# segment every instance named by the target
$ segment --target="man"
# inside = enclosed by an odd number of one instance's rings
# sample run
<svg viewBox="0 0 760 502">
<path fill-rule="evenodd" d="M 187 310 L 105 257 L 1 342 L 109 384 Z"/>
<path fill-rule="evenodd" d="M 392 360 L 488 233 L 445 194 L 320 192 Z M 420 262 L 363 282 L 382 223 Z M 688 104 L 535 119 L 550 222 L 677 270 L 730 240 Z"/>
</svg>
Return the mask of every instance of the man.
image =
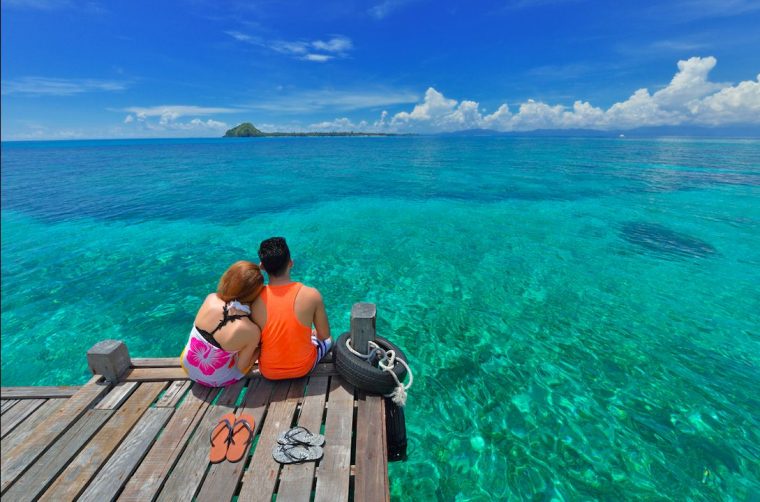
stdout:
<svg viewBox="0 0 760 502">
<path fill-rule="evenodd" d="M 268 275 L 268 284 L 253 305 L 252 314 L 254 322 L 262 329 L 260 346 L 259 367 L 262 375 L 270 380 L 298 378 L 308 374 L 331 348 L 332 341 L 328 319 L 322 297 L 318 290 L 293 281 L 290 276 L 293 263 L 286 241 L 281 237 L 275 237 L 262 241 L 258 253 L 261 267 Z"/>
</svg>

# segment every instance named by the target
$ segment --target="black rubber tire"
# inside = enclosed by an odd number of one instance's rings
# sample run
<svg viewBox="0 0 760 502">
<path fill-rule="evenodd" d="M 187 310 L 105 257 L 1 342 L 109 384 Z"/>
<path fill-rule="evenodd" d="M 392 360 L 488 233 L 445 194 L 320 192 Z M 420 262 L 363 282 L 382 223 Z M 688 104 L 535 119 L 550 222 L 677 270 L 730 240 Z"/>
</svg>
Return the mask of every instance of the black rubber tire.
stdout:
<svg viewBox="0 0 760 502">
<path fill-rule="evenodd" d="M 393 392 L 397 383 L 389 373 L 373 366 L 351 353 L 346 346 L 346 339 L 351 337 L 349 333 L 344 333 L 338 340 L 334 348 L 336 369 L 344 379 L 356 387 L 367 392 L 386 395 Z M 397 358 L 402 358 L 406 362 L 406 357 L 400 349 L 389 341 L 380 337 L 376 337 L 375 342 L 382 348 L 386 350 L 394 350 Z M 406 370 L 402 364 L 395 364 L 394 372 L 402 384 L 406 375 Z"/>
</svg>

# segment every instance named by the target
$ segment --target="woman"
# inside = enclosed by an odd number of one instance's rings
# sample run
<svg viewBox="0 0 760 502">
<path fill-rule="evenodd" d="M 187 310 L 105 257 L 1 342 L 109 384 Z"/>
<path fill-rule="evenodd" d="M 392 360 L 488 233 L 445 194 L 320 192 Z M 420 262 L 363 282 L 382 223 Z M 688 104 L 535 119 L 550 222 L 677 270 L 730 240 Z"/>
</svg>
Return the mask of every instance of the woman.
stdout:
<svg viewBox="0 0 760 502">
<path fill-rule="evenodd" d="M 251 306 L 263 289 L 263 277 L 259 268 L 256 264 L 246 261 L 238 261 L 223 274 L 216 292 L 207 296 L 198 312 L 186 346 L 180 357 L 181 365 L 192 380 L 205 386 L 216 387 L 231 385 L 246 375 L 257 359 L 261 331 L 251 318 Z"/>
</svg>

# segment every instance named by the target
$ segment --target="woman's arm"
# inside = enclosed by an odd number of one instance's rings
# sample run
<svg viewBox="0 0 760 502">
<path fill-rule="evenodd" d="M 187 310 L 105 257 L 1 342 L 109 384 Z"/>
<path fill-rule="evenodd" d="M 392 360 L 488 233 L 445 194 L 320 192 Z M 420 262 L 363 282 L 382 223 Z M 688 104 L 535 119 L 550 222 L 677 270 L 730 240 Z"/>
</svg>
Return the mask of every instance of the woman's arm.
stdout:
<svg viewBox="0 0 760 502">
<path fill-rule="evenodd" d="M 261 332 L 257 325 L 253 324 L 253 328 L 243 346 L 239 350 L 237 367 L 242 372 L 247 372 L 256 361 L 258 358 L 260 350 L 260 338 Z"/>
</svg>

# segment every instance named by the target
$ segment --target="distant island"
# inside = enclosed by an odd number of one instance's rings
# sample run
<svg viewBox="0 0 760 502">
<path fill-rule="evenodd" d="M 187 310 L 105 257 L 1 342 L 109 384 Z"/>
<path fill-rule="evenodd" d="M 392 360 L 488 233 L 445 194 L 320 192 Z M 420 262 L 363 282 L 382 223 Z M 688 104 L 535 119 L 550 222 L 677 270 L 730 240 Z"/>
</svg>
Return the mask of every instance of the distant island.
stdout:
<svg viewBox="0 0 760 502">
<path fill-rule="evenodd" d="M 390 133 L 350 132 L 277 132 L 269 133 L 263 132 L 255 127 L 252 123 L 246 122 L 226 131 L 223 137 L 227 138 L 256 137 L 303 137 L 312 136 L 319 137 L 342 136 L 397 136 L 400 134 Z"/>
</svg>

